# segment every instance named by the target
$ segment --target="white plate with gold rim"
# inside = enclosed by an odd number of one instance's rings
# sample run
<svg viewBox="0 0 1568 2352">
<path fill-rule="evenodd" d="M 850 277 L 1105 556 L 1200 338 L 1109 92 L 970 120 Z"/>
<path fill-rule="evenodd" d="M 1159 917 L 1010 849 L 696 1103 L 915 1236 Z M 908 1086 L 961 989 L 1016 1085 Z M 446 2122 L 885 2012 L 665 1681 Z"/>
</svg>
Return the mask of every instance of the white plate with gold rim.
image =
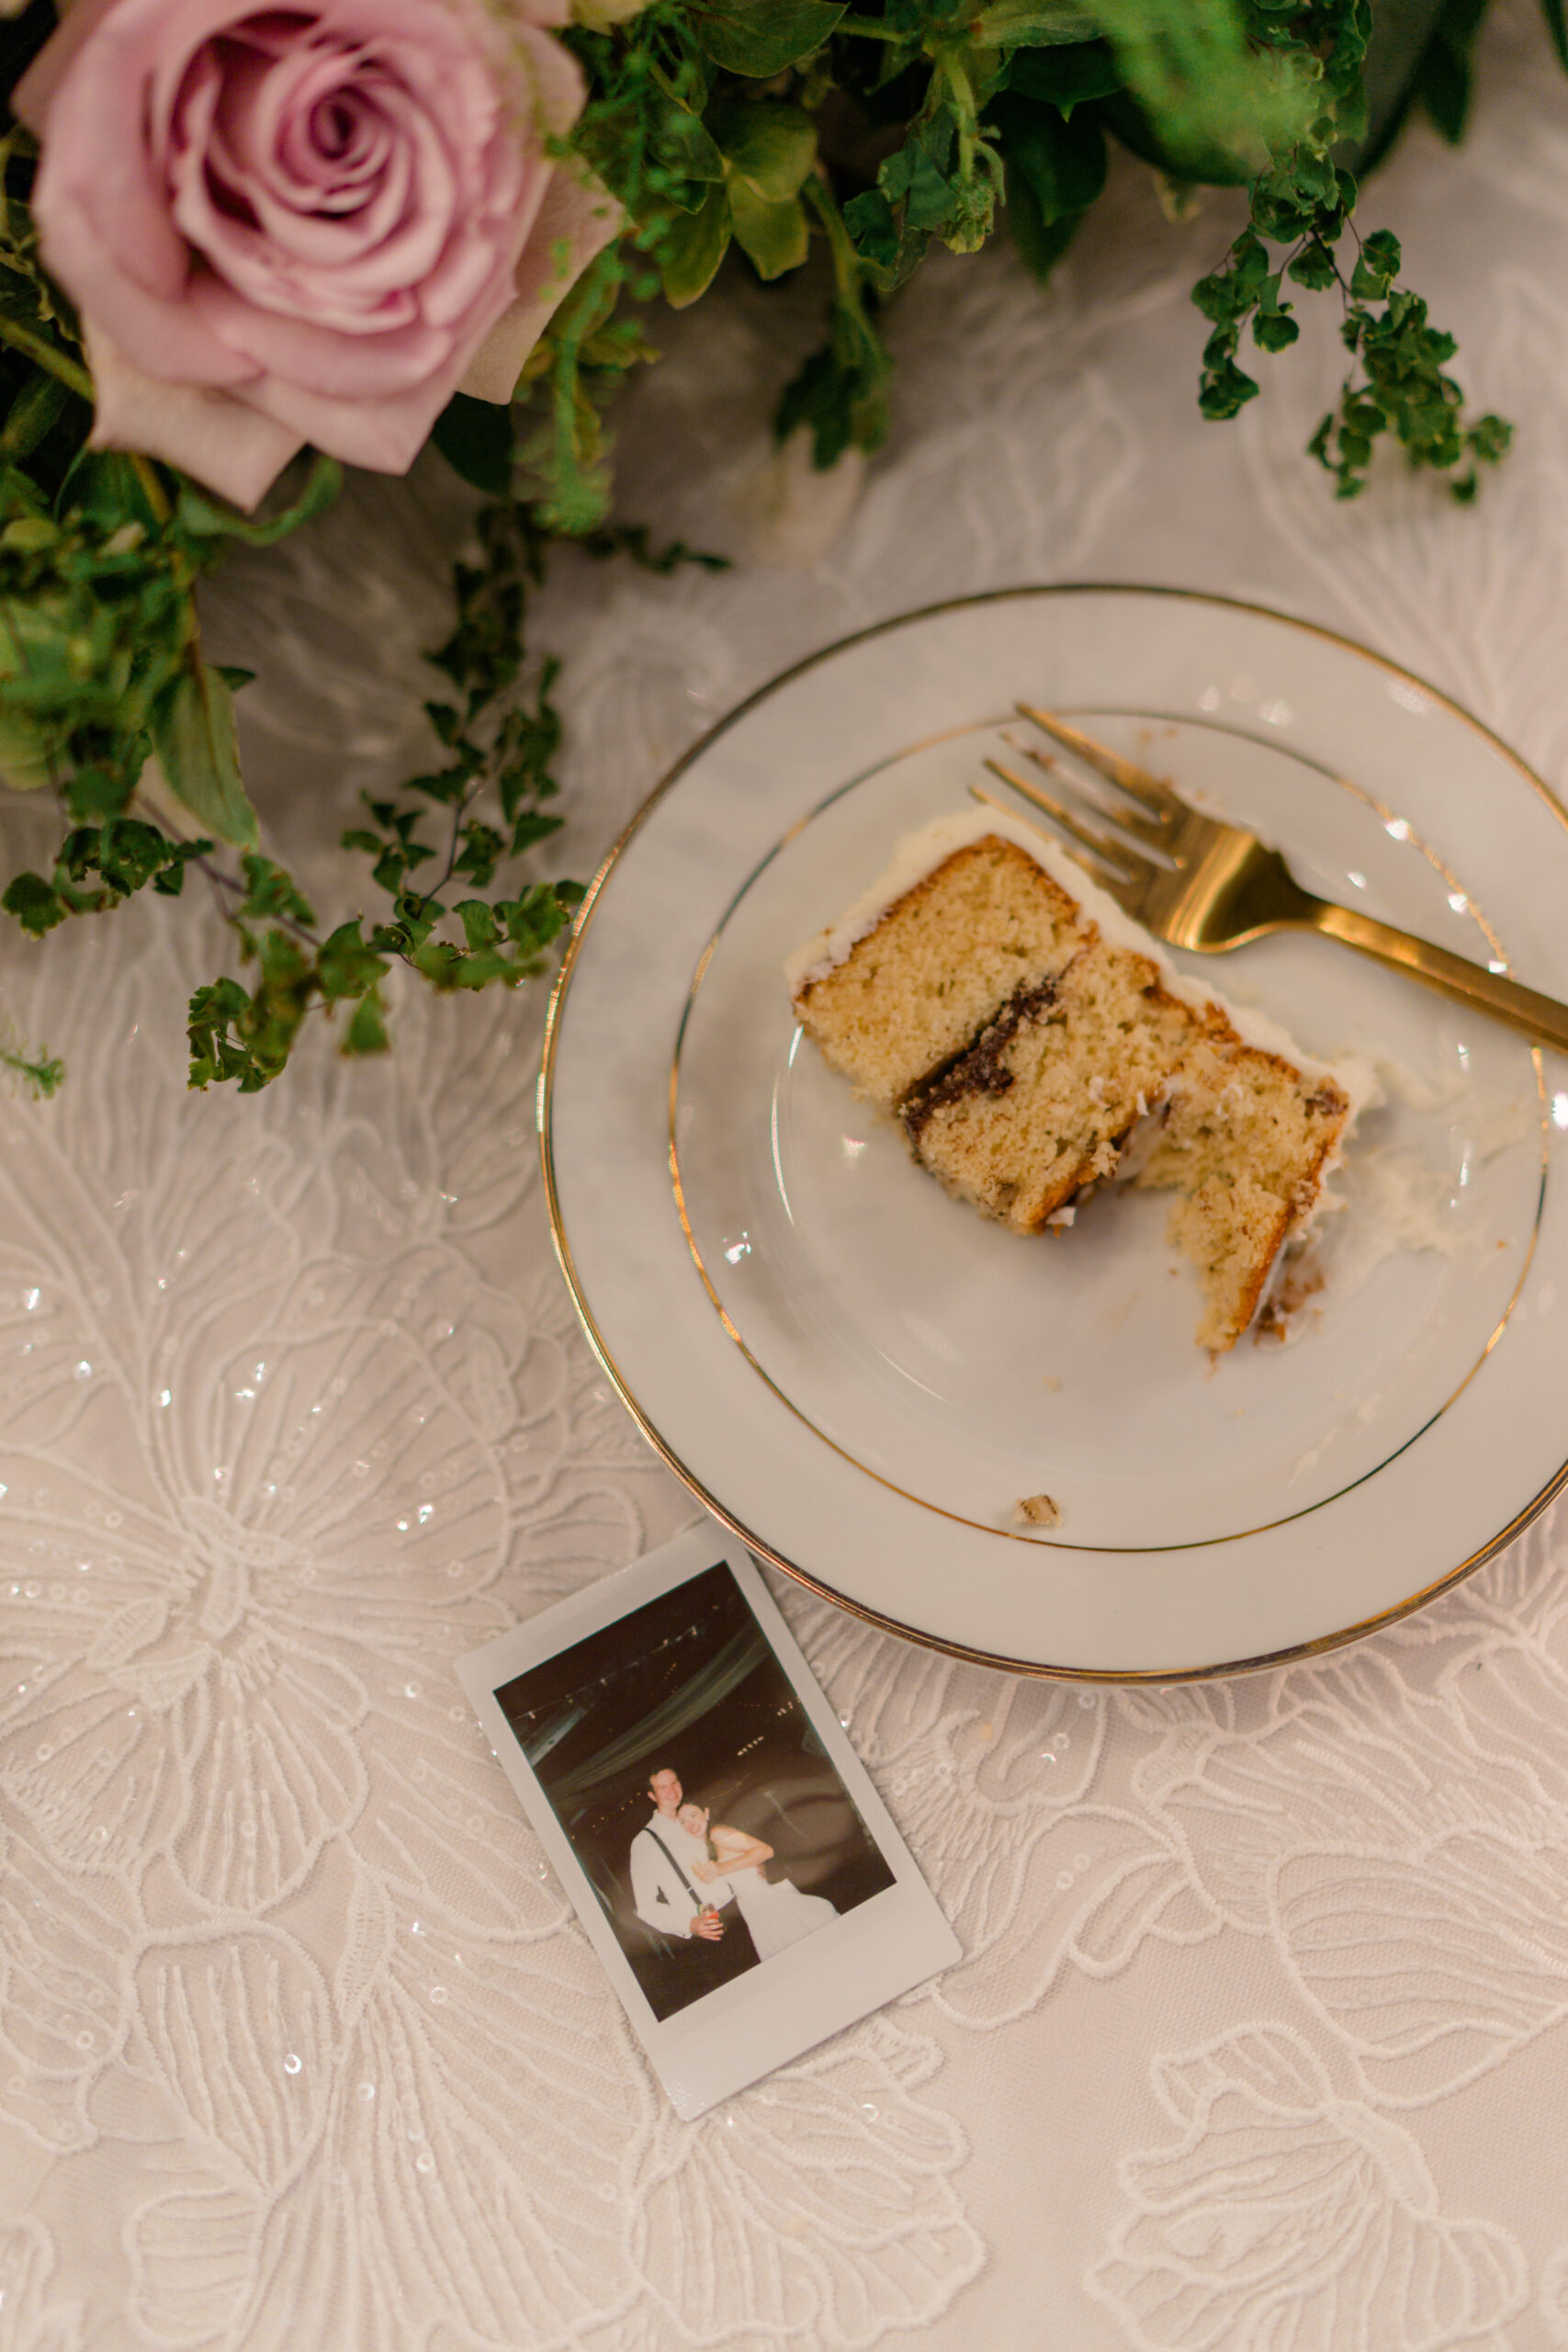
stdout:
<svg viewBox="0 0 1568 2352">
<path fill-rule="evenodd" d="M 763 689 L 711 732 L 652 795 L 607 860 L 582 910 L 551 1009 L 539 1107 L 555 1242 L 590 1338 L 643 1430 L 697 1494 L 760 1555 L 836 1601 L 920 1641 L 1035 1673 L 1173 1680 L 1311 1653 L 1399 1616 L 1491 1555 L 1568 1476 L 1568 1064 L 1318 938 L 1278 937 L 1221 959 L 1175 959 L 1327 1059 L 1352 1050 L 1382 1066 L 1386 1101 L 1362 1119 L 1321 1245 L 1322 1287 L 1297 1306 L 1287 1345 L 1250 1336 L 1216 1365 L 1194 1345 L 1196 1283 L 1167 1246 L 1159 1196 L 1111 1193 L 1088 1205 L 1071 1233 L 1024 1240 L 949 1201 L 796 1030 L 781 965 L 887 865 L 898 836 L 965 802 L 1016 697 L 1054 706 L 1283 848 L 1302 883 L 1568 998 L 1568 814 L 1501 743 L 1432 689 L 1346 640 L 1277 615 L 1194 594 L 1109 587 L 1018 590 L 919 613 L 829 649 Z M 1049 1533 L 1019 1525 L 1018 1500 L 1045 1492 L 1062 1511 Z"/>
</svg>

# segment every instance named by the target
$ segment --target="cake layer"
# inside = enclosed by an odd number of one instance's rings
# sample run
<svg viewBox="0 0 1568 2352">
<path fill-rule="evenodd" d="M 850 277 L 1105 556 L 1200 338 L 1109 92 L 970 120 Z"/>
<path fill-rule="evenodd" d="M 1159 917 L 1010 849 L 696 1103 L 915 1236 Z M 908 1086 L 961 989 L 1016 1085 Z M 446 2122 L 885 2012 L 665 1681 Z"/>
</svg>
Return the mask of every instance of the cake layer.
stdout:
<svg viewBox="0 0 1568 2352">
<path fill-rule="evenodd" d="M 1092 931 L 1050 993 L 1005 1011 L 946 1073 L 906 1100 L 901 1113 L 918 1159 L 951 1190 L 1021 1231 L 1036 1231 L 1086 1185 L 1113 1176 L 1122 1146 L 1140 1120 L 1163 1099 L 1195 1015 L 1166 992 L 1154 961 L 1112 945 Z"/>
<path fill-rule="evenodd" d="M 966 816 L 942 820 L 902 846 L 893 867 L 841 920 L 793 958 L 788 974 L 801 1023 L 862 1094 L 899 1116 L 915 1157 L 953 1193 L 1020 1232 L 1035 1232 L 1107 1180 L 1177 1191 L 1170 1238 L 1196 1265 L 1206 1302 L 1197 1338 L 1216 1351 L 1231 1347 L 1255 1313 L 1281 1246 L 1310 1222 L 1357 1108 L 1357 1086 L 1298 1050 L 1280 1028 L 1196 987 L 1055 845 L 1021 820 Z"/>
<path fill-rule="evenodd" d="M 948 1059 L 963 1052 L 1012 998 L 1036 989 L 1060 972 L 1082 942 L 1076 900 L 1018 844 L 991 834 L 963 847 L 923 873 L 889 904 L 881 905 L 864 933 L 845 947 L 841 959 L 799 977 L 794 992 L 797 1014 L 831 1065 L 851 1078 L 863 1096 L 891 1110 Z"/>
<path fill-rule="evenodd" d="M 1224 1018 L 1185 1051 L 1161 1135 L 1134 1180 L 1141 1187 L 1173 1189 L 1185 1195 L 1171 1209 L 1170 1238 L 1198 1268 L 1207 1306 L 1196 1337 L 1210 1348 L 1225 1349 L 1247 1327 L 1262 1297 L 1280 1249 L 1309 1219 L 1319 1199 L 1323 1179 L 1351 1121 L 1353 1105 L 1347 1089 L 1333 1080 L 1302 1070 L 1285 1057 L 1248 1046 Z"/>
</svg>

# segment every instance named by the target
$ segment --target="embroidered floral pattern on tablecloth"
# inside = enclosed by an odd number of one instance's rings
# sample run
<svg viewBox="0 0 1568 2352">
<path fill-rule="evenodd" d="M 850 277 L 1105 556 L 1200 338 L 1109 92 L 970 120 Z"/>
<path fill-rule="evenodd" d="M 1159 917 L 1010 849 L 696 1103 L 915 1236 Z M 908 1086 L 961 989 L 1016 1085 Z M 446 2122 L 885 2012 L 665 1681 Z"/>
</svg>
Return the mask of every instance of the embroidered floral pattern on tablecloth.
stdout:
<svg viewBox="0 0 1568 2352">
<path fill-rule="evenodd" d="M 1159 2061 L 1155 2075 L 1161 2104 L 1183 2136 L 1170 2147 L 1127 2158 L 1121 2176 L 1134 2213 L 1114 2232 L 1112 2254 L 1090 2274 L 1089 2289 L 1118 2315 L 1137 2352 L 1288 2343 L 1292 2352 L 1429 2352 L 1461 2345 L 1506 2352 L 1501 2325 L 1521 2310 L 1526 2295 L 1523 2257 L 1507 2233 L 1480 2223 L 1445 2221 L 1417 2143 L 1404 2128 L 1359 2103 L 1337 2099 L 1313 2050 L 1287 2025 L 1246 2028 L 1181 2057 Z"/>
</svg>

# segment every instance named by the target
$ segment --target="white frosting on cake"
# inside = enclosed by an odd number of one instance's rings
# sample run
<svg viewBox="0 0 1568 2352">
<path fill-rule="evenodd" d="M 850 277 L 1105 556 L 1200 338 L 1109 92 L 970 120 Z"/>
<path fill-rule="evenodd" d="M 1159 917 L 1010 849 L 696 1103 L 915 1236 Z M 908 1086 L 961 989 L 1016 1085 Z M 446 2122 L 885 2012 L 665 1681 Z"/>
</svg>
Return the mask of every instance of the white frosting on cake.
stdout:
<svg viewBox="0 0 1568 2352">
<path fill-rule="evenodd" d="M 1323 1190 L 1342 1159 L 1342 1148 L 1361 1112 L 1383 1098 L 1375 1072 L 1356 1056 L 1327 1063 L 1303 1051 L 1279 1023 L 1179 972 L 1158 942 L 1126 914 L 1060 843 L 1030 820 L 1002 809 L 977 806 L 933 820 L 899 842 L 890 865 L 832 925 L 826 927 L 789 958 L 784 968 L 792 999 L 844 962 L 857 944 L 874 930 L 889 910 L 956 852 L 994 835 L 1022 848 L 1094 922 L 1106 940 L 1152 959 L 1170 994 L 1195 1008 L 1214 1005 L 1247 1044 L 1288 1061 L 1306 1077 L 1335 1083 L 1350 1099 L 1351 1114 L 1325 1168 L 1314 1207 L 1294 1229 L 1298 1239 L 1332 1202 Z M 1123 1153 L 1122 1167 L 1136 1166 L 1136 1132 Z"/>
</svg>

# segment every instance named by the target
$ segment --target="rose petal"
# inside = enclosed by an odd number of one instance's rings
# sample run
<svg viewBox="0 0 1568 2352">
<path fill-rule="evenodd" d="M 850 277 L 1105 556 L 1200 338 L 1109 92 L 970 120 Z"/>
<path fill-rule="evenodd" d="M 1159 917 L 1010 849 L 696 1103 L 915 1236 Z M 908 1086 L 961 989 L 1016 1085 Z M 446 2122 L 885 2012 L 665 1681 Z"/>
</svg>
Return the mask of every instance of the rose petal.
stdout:
<svg viewBox="0 0 1568 2352">
<path fill-rule="evenodd" d="M 68 66 L 117 0 L 74 0 L 48 42 L 16 85 L 10 102 L 13 112 L 38 139 L 42 139 L 52 98 Z"/>
<path fill-rule="evenodd" d="M 276 375 L 329 399 L 377 399 L 401 393 L 444 365 L 452 348 L 453 335 L 417 318 L 377 334 L 347 334 L 332 326 L 261 309 L 209 271 L 193 278 L 186 307 L 246 364 L 247 395 L 267 375 Z"/>
<path fill-rule="evenodd" d="M 84 320 L 92 322 L 137 366 L 165 379 L 218 387 L 238 383 L 256 374 L 255 364 L 215 337 L 185 297 L 188 257 L 183 241 L 176 241 L 181 276 L 174 293 L 166 293 L 138 277 L 129 261 L 122 260 L 105 220 L 91 198 L 57 206 L 40 171 L 34 205 L 47 265 L 70 292 Z"/>
<path fill-rule="evenodd" d="M 85 329 L 87 358 L 95 379 L 96 409 L 90 444 L 96 447 L 130 449 L 179 467 L 249 512 L 302 445 L 304 436 L 221 391 L 173 384 L 149 377 L 125 358 L 99 330 L 89 324 Z"/>
<path fill-rule="evenodd" d="M 456 388 L 456 370 L 434 375 L 399 395 L 378 401 L 310 393 L 277 376 L 264 377 L 245 396 L 267 418 L 275 420 L 296 439 L 304 439 L 344 462 L 389 474 L 404 474 L 428 437 L 432 426 Z"/>
<path fill-rule="evenodd" d="M 587 266 L 617 232 L 625 218 L 619 206 L 599 183 L 557 167 L 516 268 L 513 296 L 468 365 L 458 388 L 469 396 L 497 402 L 511 401 L 524 364 L 555 311 Z"/>
<path fill-rule="evenodd" d="M 586 88 L 581 72 L 570 51 L 533 25 L 525 23 L 513 26 L 513 35 L 525 53 L 531 72 L 539 126 L 552 136 L 561 137 L 571 128 L 585 101 Z"/>
</svg>

